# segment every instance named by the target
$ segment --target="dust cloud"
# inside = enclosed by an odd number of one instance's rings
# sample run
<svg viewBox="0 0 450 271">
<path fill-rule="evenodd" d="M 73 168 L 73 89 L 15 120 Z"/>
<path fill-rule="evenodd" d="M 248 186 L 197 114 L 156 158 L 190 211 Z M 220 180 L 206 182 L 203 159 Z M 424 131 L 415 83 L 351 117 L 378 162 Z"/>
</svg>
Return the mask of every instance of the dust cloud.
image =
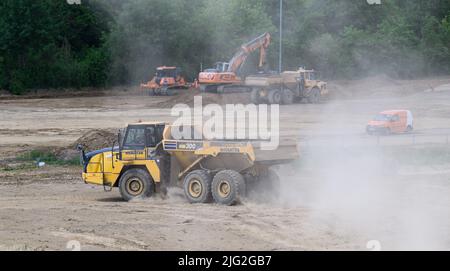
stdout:
<svg viewBox="0 0 450 271">
<path fill-rule="evenodd" d="M 367 143 L 368 136 L 364 135 L 364 122 L 361 126 L 361 132 L 352 134 L 339 127 L 345 127 L 346 119 L 339 119 L 339 114 L 351 115 L 355 108 L 348 107 L 335 114 L 333 118 L 321 117 L 327 130 L 320 129 L 315 133 L 329 135 L 318 139 L 311 139 L 300 143 L 300 159 L 293 164 L 277 169 L 281 179 L 281 194 L 279 204 L 284 207 L 304 207 L 312 209 L 307 219 L 313 224 L 331 224 L 335 231 L 351 232 L 356 237 L 367 242 L 374 240 L 379 241 L 383 250 L 436 250 L 449 249 L 450 237 L 448 233 L 450 206 L 448 190 L 445 186 L 449 175 L 436 171 L 430 174 L 418 174 L 413 171 L 428 165 L 413 167 L 401 159 L 405 149 L 416 148 L 410 145 L 386 147 Z M 322 112 L 336 109 L 330 103 Z M 440 159 L 432 156 L 429 160 Z M 422 155 L 419 150 L 416 155 Z"/>
</svg>

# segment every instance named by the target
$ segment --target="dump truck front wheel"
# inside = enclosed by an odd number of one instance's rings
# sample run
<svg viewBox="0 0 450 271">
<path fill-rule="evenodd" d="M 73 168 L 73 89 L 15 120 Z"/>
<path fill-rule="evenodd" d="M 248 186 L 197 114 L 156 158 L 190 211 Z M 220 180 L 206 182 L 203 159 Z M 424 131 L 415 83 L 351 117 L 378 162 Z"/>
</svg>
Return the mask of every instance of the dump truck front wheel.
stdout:
<svg viewBox="0 0 450 271">
<path fill-rule="evenodd" d="M 136 168 L 127 170 L 120 179 L 119 184 L 119 188 L 122 198 L 127 201 L 134 199 L 150 197 L 152 196 L 155 190 L 155 185 L 148 172 L 142 169 Z"/>
<path fill-rule="evenodd" d="M 245 180 L 241 174 L 233 170 L 223 170 L 216 174 L 213 179 L 212 186 L 212 194 L 214 199 L 216 203 L 229 206 L 237 203 L 240 201 L 241 197 L 245 195 Z"/>
<path fill-rule="evenodd" d="M 184 181 L 184 185 L 183 185 L 186 198 L 187 198 L 190 203 L 204 203 L 211 202 L 212 198 L 211 191 L 211 183 L 212 181 L 210 175 L 206 171 L 202 170 L 197 170 L 190 173 L 185 177 Z"/>
<path fill-rule="evenodd" d="M 320 102 L 321 96 L 321 92 L 319 88 L 316 87 L 312 89 L 307 99 L 308 99 L 308 102 L 312 104 L 316 104 Z"/>
</svg>

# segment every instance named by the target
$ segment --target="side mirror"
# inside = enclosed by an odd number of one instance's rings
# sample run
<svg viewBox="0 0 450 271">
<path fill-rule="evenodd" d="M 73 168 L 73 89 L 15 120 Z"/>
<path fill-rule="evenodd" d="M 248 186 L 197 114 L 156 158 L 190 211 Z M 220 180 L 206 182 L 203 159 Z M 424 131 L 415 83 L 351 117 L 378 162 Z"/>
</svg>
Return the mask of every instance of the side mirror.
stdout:
<svg viewBox="0 0 450 271">
<path fill-rule="evenodd" d="M 84 150 L 84 146 L 82 144 L 78 144 L 76 147 L 77 151 L 81 152 L 82 151 Z"/>
<path fill-rule="evenodd" d="M 122 144 L 121 135 L 121 131 L 119 131 L 117 137 L 117 139 L 119 147 L 119 151 L 123 150 L 122 149 Z"/>
<path fill-rule="evenodd" d="M 84 147 L 82 144 L 78 144 L 77 147 L 77 149 L 80 153 L 80 164 L 83 165 L 85 164 L 87 160 L 85 152 Z"/>
</svg>

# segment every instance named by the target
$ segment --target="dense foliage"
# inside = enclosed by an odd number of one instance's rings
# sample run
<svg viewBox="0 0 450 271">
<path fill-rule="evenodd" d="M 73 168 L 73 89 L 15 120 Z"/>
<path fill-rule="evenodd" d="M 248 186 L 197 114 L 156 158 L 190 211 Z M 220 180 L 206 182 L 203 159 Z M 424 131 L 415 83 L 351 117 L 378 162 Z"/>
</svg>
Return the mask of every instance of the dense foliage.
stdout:
<svg viewBox="0 0 450 271">
<path fill-rule="evenodd" d="M 117 84 L 136 84 L 149 78 L 157 65 L 174 65 L 182 67 L 190 78 L 195 77 L 201 67 L 205 68 L 217 61 L 227 61 L 241 44 L 251 38 L 267 31 L 273 34 L 273 42 L 270 48 L 269 61 L 273 69 L 277 69 L 279 5 L 279 0 L 83 0 L 81 5 L 69 5 L 66 0 L 1 0 L 0 5 L 0 87 L 18 94 L 26 89 L 43 88 L 98 86 Z M 381 5 L 369 5 L 366 0 L 284 0 L 284 69 L 294 69 L 300 65 L 318 69 L 328 78 L 352 78 L 381 73 L 396 77 L 413 77 L 446 74 L 450 73 L 450 0 L 381 0 Z M 255 65 L 256 56 L 252 56 L 242 71 L 251 72 Z"/>
</svg>

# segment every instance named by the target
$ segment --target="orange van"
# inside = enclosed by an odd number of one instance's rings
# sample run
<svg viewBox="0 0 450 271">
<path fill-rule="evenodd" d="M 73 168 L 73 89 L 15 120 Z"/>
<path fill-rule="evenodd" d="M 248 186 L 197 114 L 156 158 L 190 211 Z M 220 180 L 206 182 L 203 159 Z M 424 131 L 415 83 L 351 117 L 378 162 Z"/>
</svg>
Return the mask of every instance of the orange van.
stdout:
<svg viewBox="0 0 450 271">
<path fill-rule="evenodd" d="M 413 117 L 412 113 L 408 110 L 389 110 L 381 112 L 374 117 L 368 124 L 366 130 L 369 135 L 376 134 L 383 134 L 400 133 L 411 132 L 413 129 Z"/>
</svg>

